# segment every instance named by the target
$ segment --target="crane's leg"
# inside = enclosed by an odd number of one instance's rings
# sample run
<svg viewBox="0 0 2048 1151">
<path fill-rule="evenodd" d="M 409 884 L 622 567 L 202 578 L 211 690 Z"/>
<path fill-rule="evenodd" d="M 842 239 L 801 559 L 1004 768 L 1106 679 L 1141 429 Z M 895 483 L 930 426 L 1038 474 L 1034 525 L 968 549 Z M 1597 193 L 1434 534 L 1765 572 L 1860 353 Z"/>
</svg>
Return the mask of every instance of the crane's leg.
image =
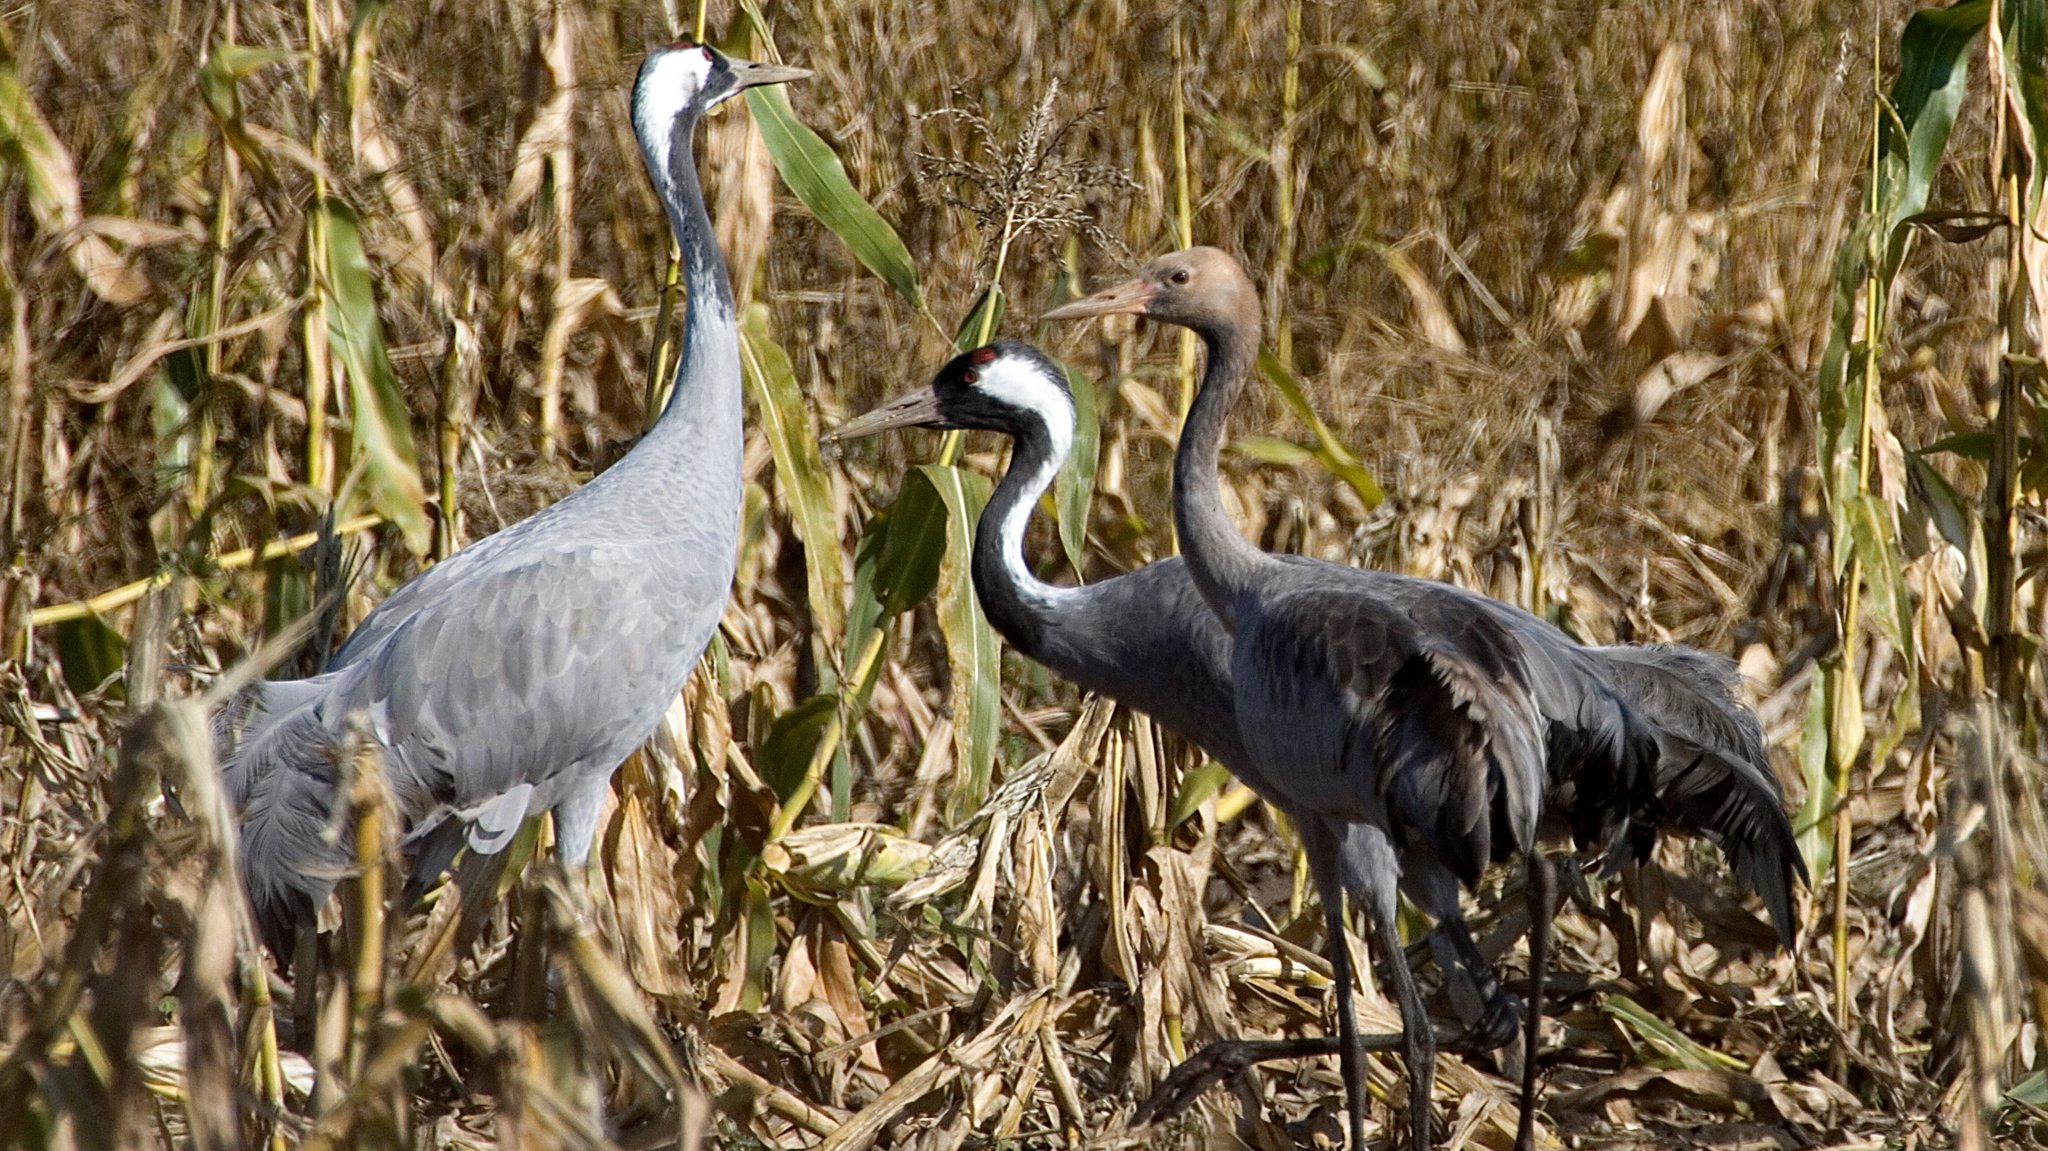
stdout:
<svg viewBox="0 0 2048 1151">
<path fill-rule="evenodd" d="M 1529 989 L 1528 1012 L 1525 1027 L 1525 1046 L 1521 1082 L 1521 1100 L 1514 1151 L 1534 1151 L 1535 1078 L 1544 990 L 1555 900 L 1556 879 L 1554 866 L 1540 850 L 1532 847 L 1525 855 L 1528 868 L 1527 895 L 1531 917 Z"/>
<path fill-rule="evenodd" d="M 1387 983 L 1392 987 L 1402 1015 L 1410 1089 L 1411 1146 L 1416 1151 L 1427 1151 L 1431 1137 L 1431 1101 L 1436 1043 L 1419 990 L 1400 943 L 1397 920 L 1398 885 L 1393 867 L 1364 869 L 1365 900 L 1374 932 L 1374 950 L 1379 954 Z"/>
<path fill-rule="evenodd" d="M 609 785 L 610 772 L 591 772 L 579 766 L 574 780 L 550 809 L 554 827 L 556 860 L 567 878 L 565 886 L 577 918 L 587 921 L 593 912 L 594 888 L 603 882 L 592 875 L 589 864 L 604 798 Z M 549 964 L 544 977 L 546 999 L 551 1004 L 560 1001 L 564 986 L 562 968 Z"/>
<path fill-rule="evenodd" d="M 1447 989 L 1457 979 L 1469 984 L 1482 1005 L 1480 1014 L 1452 1043 L 1457 1049 L 1470 1055 L 1494 1051 L 1513 1042 L 1521 1025 L 1520 999 L 1500 985 L 1497 975 L 1479 950 L 1461 913 L 1455 916 L 1439 918 L 1435 933 L 1447 943 L 1448 956 L 1438 951 L 1439 966 L 1443 969 Z"/>
<path fill-rule="evenodd" d="M 594 844 L 598 821 L 610 780 L 610 772 L 585 772 L 551 808 L 554 822 L 555 850 L 558 862 L 575 881 L 578 896 L 590 895 L 588 861 Z"/>
<path fill-rule="evenodd" d="M 1338 840 L 1317 821 L 1302 819 L 1297 824 L 1313 880 L 1325 912 L 1328 951 L 1337 997 L 1340 1069 L 1345 1086 L 1349 1145 L 1352 1151 L 1365 1151 L 1364 1120 L 1367 1091 L 1363 1050 L 1357 1026 L 1354 999 L 1355 980 L 1345 936 L 1343 867 Z M 1404 1041 L 1415 1019 L 1403 1012 Z"/>
<path fill-rule="evenodd" d="M 1520 1030 L 1522 1015 L 1518 998 L 1500 986 L 1496 973 L 1482 955 L 1471 934 L 1460 903 L 1461 886 L 1453 873 L 1425 853 L 1417 852 L 1401 862 L 1400 891 L 1437 922 L 1431 947 L 1445 976 L 1445 992 L 1463 1013 L 1471 1010 L 1470 1003 L 1477 1001 L 1478 1013 L 1452 1045 L 1467 1053 L 1489 1052 L 1511 1043 Z"/>
<path fill-rule="evenodd" d="M 1367 1091 L 1364 1061 L 1365 1054 L 1357 1025 L 1354 1000 L 1355 974 L 1350 967 L 1341 889 L 1334 898 L 1325 902 L 1326 929 L 1329 941 L 1329 952 L 1337 994 L 1340 1070 L 1345 1083 L 1349 1144 L 1353 1151 L 1364 1151 L 1364 1113 Z"/>
</svg>

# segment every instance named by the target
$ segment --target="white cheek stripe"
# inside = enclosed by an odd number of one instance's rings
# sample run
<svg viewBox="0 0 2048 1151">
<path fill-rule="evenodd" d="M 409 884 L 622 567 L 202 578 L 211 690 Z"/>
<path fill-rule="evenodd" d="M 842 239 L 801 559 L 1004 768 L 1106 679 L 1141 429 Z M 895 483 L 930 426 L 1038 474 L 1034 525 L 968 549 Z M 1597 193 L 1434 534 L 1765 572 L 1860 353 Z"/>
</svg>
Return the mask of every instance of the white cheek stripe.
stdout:
<svg viewBox="0 0 2048 1151">
<path fill-rule="evenodd" d="M 1047 430 L 1053 457 L 1063 459 L 1071 448 L 1075 412 L 1069 395 L 1036 365 L 1027 362 L 1000 359 L 981 372 L 977 390 L 1013 408 L 1034 413 Z"/>
<path fill-rule="evenodd" d="M 676 119 L 695 98 L 708 77 L 712 66 L 710 58 L 702 48 L 665 49 L 644 67 L 633 96 L 632 121 L 654 178 L 664 188 L 668 188 L 674 123 Z"/>
<path fill-rule="evenodd" d="M 980 373 L 979 390 L 1014 408 L 1034 413 L 1047 434 L 1048 455 L 1036 473 L 1019 478 L 1025 491 L 1040 493 L 1051 485 L 1071 449 L 1075 414 L 1071 399 L 1059 385 L 1046 377 L 1036 364 L 1001 359 Z M 1026 526 L 1038 500 L 1023 503 L 999 525 L 1000 556 L 1018 590 L 1025 597 L 1046 608 L 1077 590 L 1043 583 L 1030 569 L 1022 556 Z"/>
</svg>

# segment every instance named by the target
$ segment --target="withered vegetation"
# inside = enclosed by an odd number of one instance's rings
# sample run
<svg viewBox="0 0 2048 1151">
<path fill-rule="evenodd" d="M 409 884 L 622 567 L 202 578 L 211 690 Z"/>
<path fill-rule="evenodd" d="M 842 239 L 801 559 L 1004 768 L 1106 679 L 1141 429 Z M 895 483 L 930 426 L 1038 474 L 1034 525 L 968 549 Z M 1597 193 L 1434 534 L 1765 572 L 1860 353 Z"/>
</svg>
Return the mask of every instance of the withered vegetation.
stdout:
<svg viewBox="0 0 2048 1151">
<path fill-rule="evenodd" d="M 1740 659 L 1815 875 L 1798 953 L 1786 955 L 1708 844 L 1674 844 L 1620 876 L 1567 868 L 1543 1075 L 1548 1135 L 1583 1147 L 1990 1147 L 2048 1143 L 2048 905 L 2039 753 L 2043 447 L 2043 3 L 1978 4 L 1912 28 L 1898 5 L 1279 2 L 1014 5 L 862 0 L 708 6 L 714 38 L 815 70 L 787 100 L 837 157 L 886 226 L 862 238 L 799 205 L 743 107 L 705 124 L 698 156 L 743 308 L 752 369 L 741 568 L 719 638 L 655 740 L 619 772 L 590 887 L 538 863 L 459 910 L 450 892 L 403 918 L 377 756 L 348 757 L 361 867 L 343 886 L 319 974 L 290 984 L 250 940 L 205 713 L 249 674 L 304 674 L 384 594 L 433 558 L 548 504 L 624 451 L 673 359 L 669 237 L 633 144 L 624 97 L 640 55 L 696 16 L 672 3 L 77 0 L 0 12 L 0 460 L 0 1140 L 30 1146 L 908 1147 L 1319 1146 L 1341 1137 L 1335 1066 L 1269 1066 L 1162 1129 L 1129 1129 L 1133 1106 L 1182 1055 L 1214 1037 L 1322 1033 L 1330 1023 L 1320 924 L 1284 822 L 1177 740 L 1009 655 L 995 678 L 944 532 L 891 561 L 876 516 L 903 495 L 945 522 L 1003 462 L 1000 444 L 907 436 L 820 456 L 817 432 L 928 377 L 962 332 L 1038 338 L 1085 376 L 1097 433 L 1030 545 L 1046 572 L 1099 578 L 1171 552 L 1166 470 L 1194 356 L 1152 329 L 1040 332 L 1029 316 L 1188 238 L 1239 252 L 1264 288 L 1276 384 L 1247 399 L 1224 470 L 1242 524 L 1264 546 L 1453 581 L 1541 611 L 1589 642 L 1677 640 Z M 1445 1146 L 1506 1147 L 1514 1128 L 1511 1067 L 1446 1058 L 1438 1087 Z M 1473 912 L 1512 983 L 1526 965 L 1518 871 L 1501 868 Z M 1955 109 L 1879 99 L 1926 61 L 1962 62 Z M 1392 1006 L 1368 994 L 1368 1029 L 1393 1027 Z M 1410 959 L 1438 980 L 1417 922 Z"/>
</svg>

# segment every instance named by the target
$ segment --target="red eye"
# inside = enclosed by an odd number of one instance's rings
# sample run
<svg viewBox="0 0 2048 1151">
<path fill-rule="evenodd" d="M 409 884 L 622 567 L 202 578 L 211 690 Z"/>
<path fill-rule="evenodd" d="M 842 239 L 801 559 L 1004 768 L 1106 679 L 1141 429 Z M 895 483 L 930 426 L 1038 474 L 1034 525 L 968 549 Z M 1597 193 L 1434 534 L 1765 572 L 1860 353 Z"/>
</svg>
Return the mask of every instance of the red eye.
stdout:
<svg viewBox="0 0 2048 1151">
<path fill-rule="evenodd" d="M 978 381 L 978 373 L 971 369 L 965 369 L 962 374 L 962 378 L 963 382 L 969 385 L 975 385 Z"/>
<path fill-rule="evenodd" d="M 974 351 L 970 357 L 973 363 L 984 366 L 994 361 L 998 357 L 995 349 L 986 346 Z"/>
</svg>

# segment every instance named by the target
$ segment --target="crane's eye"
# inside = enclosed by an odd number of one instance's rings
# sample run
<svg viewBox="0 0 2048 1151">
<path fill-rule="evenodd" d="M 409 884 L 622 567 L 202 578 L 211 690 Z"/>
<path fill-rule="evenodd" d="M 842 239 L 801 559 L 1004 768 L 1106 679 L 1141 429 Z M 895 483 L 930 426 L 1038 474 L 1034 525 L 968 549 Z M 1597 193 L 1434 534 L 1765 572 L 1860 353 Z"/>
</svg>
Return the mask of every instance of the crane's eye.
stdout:
<svg viewBox="0 0 2048 1151">
<path fill-rule="evenodd" d="M 1169 276 L 1169 280 L 1176 285 L 1181 285 L 1187 283 L 1190 277 L 1189 271 L 1184 268 L 1173 270 Z"/>
<path fill-rule="evenodd" d="M 977 384 L 979 376 L 975 370 L 966 368 L 963 372 L 961 377 L 964 383 L 970 386 Z"/>
</svg>

